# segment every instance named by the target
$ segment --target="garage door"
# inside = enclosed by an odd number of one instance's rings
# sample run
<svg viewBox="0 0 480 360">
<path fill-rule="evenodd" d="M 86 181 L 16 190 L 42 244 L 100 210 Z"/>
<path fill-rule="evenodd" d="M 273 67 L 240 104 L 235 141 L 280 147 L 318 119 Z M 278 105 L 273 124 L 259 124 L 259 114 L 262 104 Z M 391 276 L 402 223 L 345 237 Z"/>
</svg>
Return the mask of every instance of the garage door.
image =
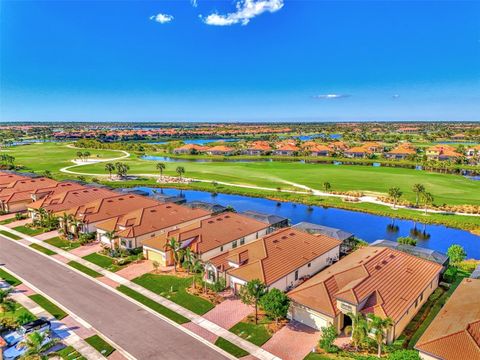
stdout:
<svg viewBox="0 0 480 360">
<path fill-rule="evenodd" d="M 152 261 L 157 261 L 161 266 L 165 266 L 165 260 L 162 254 L 159 253 L 151 250 L 148 250 L 147 253 L 147 258 Z"/>
<path fill-rule="evenodd" d="M 317 314 L 307 309 L 299 307 L 294 305 L 292 308 L 292 319 L 297 321 L 303 324 L 318 330 L 321 330 L 322 327 L 328 327 L 328 321 L 324 318 Z"/>
</svg>

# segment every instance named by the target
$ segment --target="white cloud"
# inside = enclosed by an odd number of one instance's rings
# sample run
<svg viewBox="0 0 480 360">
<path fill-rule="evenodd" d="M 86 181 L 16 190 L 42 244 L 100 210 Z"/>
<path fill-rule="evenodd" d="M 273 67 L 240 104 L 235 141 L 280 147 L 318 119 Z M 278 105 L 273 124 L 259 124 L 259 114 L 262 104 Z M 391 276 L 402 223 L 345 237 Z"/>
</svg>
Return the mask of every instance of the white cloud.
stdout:
<svg viewBox="0 0 480 360">
<path fill-rule="evenodd" d="M 150 19 L 159 23 L 163 24 L 171 22 L 174 18 L 172 15 L 165 14 L 159 13 L 159 14 L 151 16 Z"/>
<path fill-rule="evenodd" d="M 283 0 L 241 0 L 236 3 L 236 12 L 229 13 L 224 15 L 216 13 L 213 13 L 204 18 L 200 16 L 204 22 L 209 25 L 220 26 L 227 26 L 237 24 L 246 25 L 255 17 L 265 12 L 273 13 L 280 10 L 284 5 Z"/>
<path fill-rule="evenodd" d="M 198 1 L 196 0 L 191 0 L 191 5 L 195 8 L 199 7 L 198 6 Z"/>
<path fill-rule="evenodd" d="M 347 98 L 351 96 L 352 95 L 346 94 L 319 94 L 321 95 L 317 95 L 313 96 L 313 98 L 318 99 L 325 99 L 329 100 L 330 99 L 334 99 Z"/>
</svg>

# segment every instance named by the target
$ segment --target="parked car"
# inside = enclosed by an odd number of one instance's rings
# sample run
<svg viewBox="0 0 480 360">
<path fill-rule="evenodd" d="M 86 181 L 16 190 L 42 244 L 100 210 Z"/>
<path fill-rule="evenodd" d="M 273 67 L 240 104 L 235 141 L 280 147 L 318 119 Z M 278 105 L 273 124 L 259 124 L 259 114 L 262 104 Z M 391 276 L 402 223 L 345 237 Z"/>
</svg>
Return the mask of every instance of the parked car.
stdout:
<svg viewBox="0 0 480 360">
<path fill-rule="evenodd" d="M 43 333 L 51 329 L 51 325 L 50 321 L 42 319 L 38 319 L 31 322 L 25 324 L 21 326 L 15 331 L 9 333 L 4 336 L 4 340 L 6 341 L 8 347 L 16 344 L 22 341 L 26 335 L 30 333 L 35 332 Z"/>
<path fill-rule="evenodd" d="M 24 346 L 23 342 L 19 342 L 19 343 L 6 349 L 3 354 L 3 359 L 6 360 L 14 360 L 20 357 L 27 351 L 27 347 Z M 51 342 L 53 340 L 49 337 L 45 337 L 44 341 L 42 342 L 42 346 L 44 346 Z"/>
</svg>

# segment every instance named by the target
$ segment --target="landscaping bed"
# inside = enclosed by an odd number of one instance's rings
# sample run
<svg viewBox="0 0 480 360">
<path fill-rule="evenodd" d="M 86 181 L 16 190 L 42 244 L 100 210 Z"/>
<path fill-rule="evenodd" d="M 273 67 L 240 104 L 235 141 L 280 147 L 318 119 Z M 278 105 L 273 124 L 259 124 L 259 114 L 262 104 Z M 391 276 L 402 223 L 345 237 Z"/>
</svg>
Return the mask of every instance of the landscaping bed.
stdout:
<svg viewBox="0 0 480 360">
<path fill-rule="evenodd" d="M 162 296 L 199 315 L 202 315 L 214 308 L 214 305 L 210 302 L 198 296 L 192 295 L 187 292 L 187 290 L 192 284 L 192 277 L 186 277 L 183 278 L 170 275 L 165 275 L 145 274 L 133 280 L 133 282 L 146 288 L 157 294 Z"/>
</svg>

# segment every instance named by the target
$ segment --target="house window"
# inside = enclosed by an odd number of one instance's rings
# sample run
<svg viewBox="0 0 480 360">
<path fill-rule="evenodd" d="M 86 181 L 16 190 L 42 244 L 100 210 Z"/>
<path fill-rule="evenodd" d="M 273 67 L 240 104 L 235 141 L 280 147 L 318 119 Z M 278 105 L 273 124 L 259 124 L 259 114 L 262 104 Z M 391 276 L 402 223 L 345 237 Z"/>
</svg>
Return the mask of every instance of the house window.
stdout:
<svg viewBox="0 0 480 360">
<path fill-rule="evenodd" d="M 131 248 L 132 248 L 132 242 L 130 239 L 128 242 L 128 247 Z"/>
<path fill-rule="evenodd" d="M 311 267 L 311 263 L 308 263 L 307 267 L 310 268 Z"/>
<path fill-rule="evenodd" d="M 224 249 L 222 245 L 220 248 L 221 253 L 222 251 L 223 253 L 223 249 Z"/>
<path fill-rule="evenodd" d="M 415 300 L 414 307 L 416 308 L 418 304 L 418 300 L 419 299 Z"/>
<path fill-rule="evenodd" d="M 420 296 L 420 303 L 423 299 L 423 292 Z"/>
<path fill-rule="evenodd" d="M 299 278 L 298 274 L 299 276 L 298 271 L 299 270 L 296 270 L 295 273 L 295 281 L 298 280 L 298 276 Z"/>
<path fill-rule="evenodd" d="M 236 240 L 232 242 L 232 248 L 236 248 L 237 246 L 237 241 Z"/>
<path fill-rule="evenodd" d="M 242 238 L 240 241 L 240 245 L 244 245 L 245 243 L 245 238 Z"/>
</svg>

